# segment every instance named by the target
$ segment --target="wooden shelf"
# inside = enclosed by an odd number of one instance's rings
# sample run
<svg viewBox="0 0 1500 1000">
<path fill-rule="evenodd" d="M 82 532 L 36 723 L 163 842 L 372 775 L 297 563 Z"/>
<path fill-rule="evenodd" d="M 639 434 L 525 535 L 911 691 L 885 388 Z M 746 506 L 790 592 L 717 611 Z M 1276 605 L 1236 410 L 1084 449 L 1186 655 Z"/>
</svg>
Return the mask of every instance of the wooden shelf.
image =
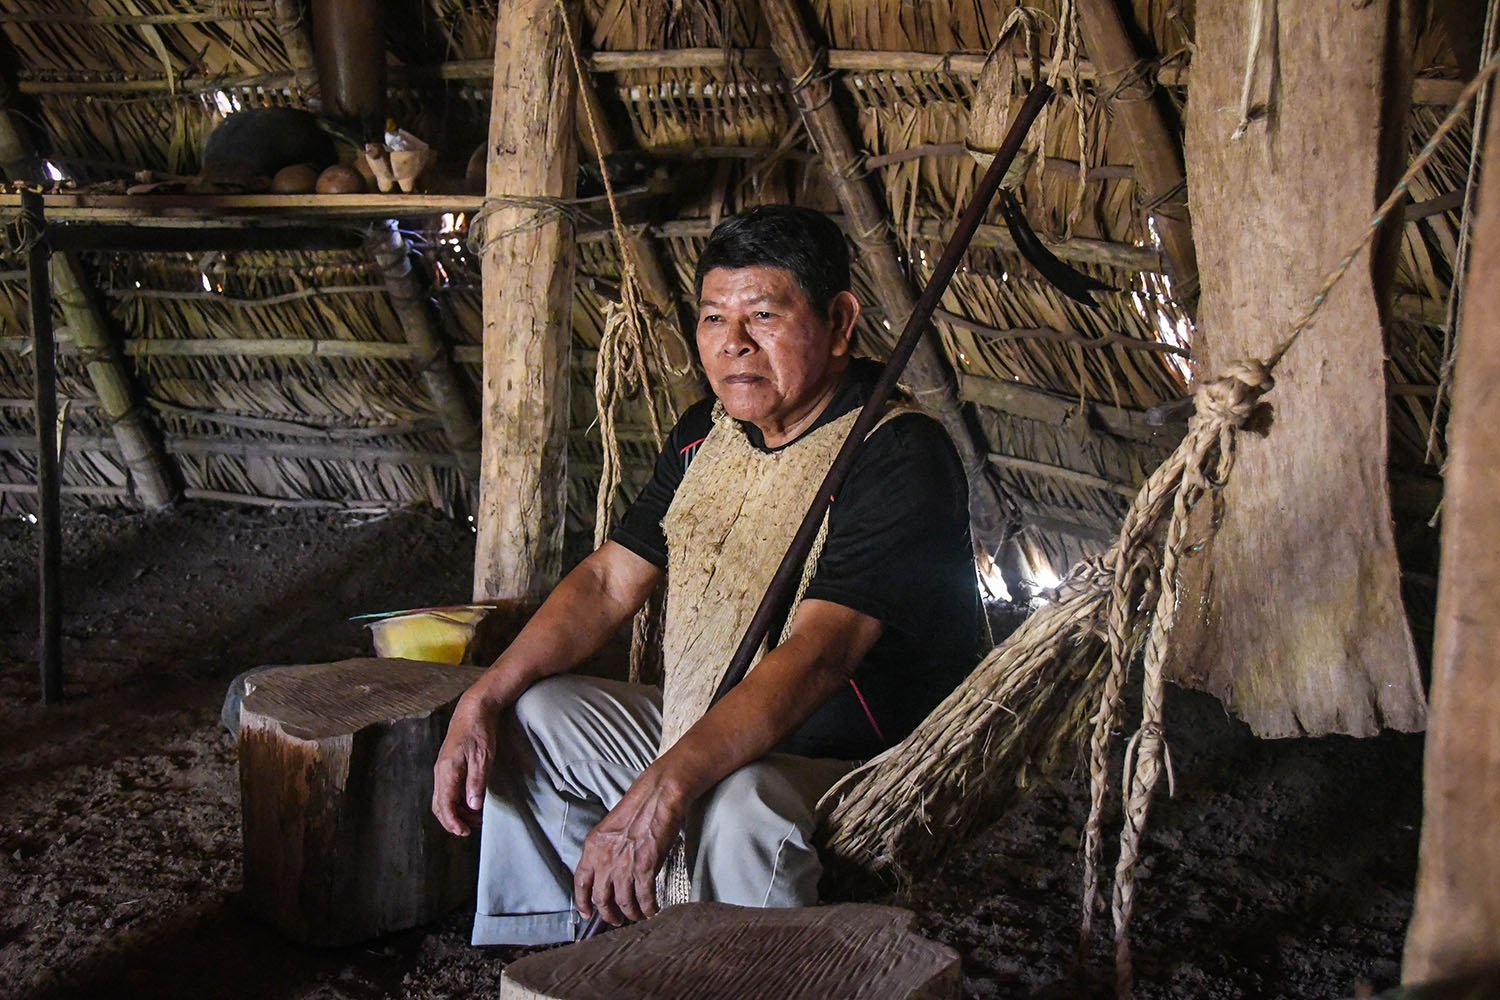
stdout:
<svg viewBox="0 0 1500 1000">
<path fill-rule="evenodd" d="M 64 223 L 124 223 L 158 226 L 288 225 L 328 219 L 379 219 L 478 211 L 483 202 L 483 195 L 379 194 L 321 195 L 239 194 L 102 195 L 85 193 L 45 194 L 44 210 L 49 221 Z M 21 208 L 18 194 L 0 194 L 0 213 Z"/>
</svg>

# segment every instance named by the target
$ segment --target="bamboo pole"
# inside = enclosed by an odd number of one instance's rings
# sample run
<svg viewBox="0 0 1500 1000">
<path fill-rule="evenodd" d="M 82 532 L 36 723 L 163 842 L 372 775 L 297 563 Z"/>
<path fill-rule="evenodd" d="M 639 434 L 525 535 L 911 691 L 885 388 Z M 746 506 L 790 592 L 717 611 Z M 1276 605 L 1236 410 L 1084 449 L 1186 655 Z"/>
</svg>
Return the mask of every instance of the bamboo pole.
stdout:
<svg viewBox="0 0 1500 1000">
<path fill-rule="evenodd" d="M 1494 833 L 1500 822 L 1500 679 L 1495 652 L 1500 645 L 1500 456 L 1500 300 L 1500 286 L 1492 280 L 1471 281 L 1464 296 L 1448 433 L 1451 450 L 1445 466 L 1441 548 L 1442 564 L 1435 629 L 1429 722 L 1424 763 L 1424 812 L 1414 913 L 1404 949 L 1403 980 L 1414 984 L 1500 969 L 1500 838 Z M 1500 267 L 1500 172 L 1489 170 L 1481 178 L 1470 275 L 1485 279 Z M 1491 101 L 1485 155 L 1486 163 L 1500 156 L 1500 107 Z"/>
<path fill-rule="evenodd" d="M 51 286 L 76 346 L 86 359 L 86 372 L 100 401 L 142 505 L 155 510 L 170 505 L 177 494 L 176 473 L 162 449 L 148 418 L 137 404 L 136 392 L 102 310 L 89 291 L 81 263 L 74 254 L 59 254 L 52 259 Z M 0 108 L 0 167 L 10 179 L 35 178 L 35 147 L 28 141 L 9 109 Z"/>
<path fill-rule="evenodd" d="M 887 215 L 868 183 L 860 177 L 863 161 L 841 120 L 829 81 L 818 76 L 824 68 L 804 20 L 805 10 L 799 0 L 762 0 L 761 7 L 779 63 L 793 85 L 793 96 L 813 145 L 824 163 L 848 224 L 846 228 L 871 279 L 876 298 L 893 330 L 903 327 L 916 301 L 892 239 Z M 971 525 L 976 546 L 991 554 L 998 551 L 1009 532 L 1007 506 L 987 474 L 980 437 L 962 415 L 954 373 L 928 333 L 917 346 L 906 369 L 907 378 L 920 402 L 941 421 L 958 450 L 968 480 Z"/>
<path fill-rule="evenodd" d="M 1183 432 L 1181 424 L 1170 428 L 1151 424 L 1147 412 L 1086 400 L 1018 383 L 967 375 L 959 375 L 959 396 L 966 401 L 1020 417 L 1060 426 L 1078 417 L 1081 406 L 1088 423 L 1106 433 L 1125 439 L 1157 444 L 1169 449 L 1180 440 Z"/>
<path fill-rule="evenodd" d="M 312 25 L 311 39 L 323 113 L 339 119 L 357 120 L 368 130 L 383 129 L 387 89 L 383 8 L 383 0 L 310 0 Z"/>
<path fill-rule="evenodd" d="M 1168 262 L 1175 296 L 1191 314 L 1195 313 L 1199 290 L 1198 268 L 1188 215 L 1186 182 L 1181 139 L 1170 129 L 1156 100 L 1156 82 L 1146 73 L 1137 82 L 1129 78 L 1141 68 L 1141 54 L 1136 50 L 1117 0 L 1080 0 L 1077 8 L 1082 38 L 1116 122 L 1123 128 L 1131 149 L 1142 196 L 1149 207 Z"/>
<path fill-rule="evenodd" d="M 480 428 L 468 395 L 465 391 L 447 345 L 432 321 L 428 300 L 414 275 L 410 260 L 410 248 L 393 219 L 372 229 L 366 245 L 381 270 L 387 291 L 432 402 L 465 480 L 477 486 L 479 479 Z"/>
<path fill-rule="evenodd" d="M 285 45 L 289 61 L 293 69 L 293 85 L 305 95 L 314 91 L 317 80 L 315 57 L 304 0 L 274 0 L 273 16 L 277 31 Z"/>
<path fill-rule="evenodd" d="M 123 353 L 128 356 L 177 357 L 314 357 L 404 361 L 417 359 L 418 355 L 410 344 L 351 340 L 280 339 L 264 337 L 260 338 L 217 338 L 175 339 L 131 338 L 123 342 Z M 460 345 L 452 349 L 453 360 L 460 364 L 482 364 L 482 348 L 476 345 Z M 0 337 L 0 351 L 18 353 L 26 349 L 27 337 Z M 65 354 L 79 354 L 75 345 L 67 343 L 60 346 Z"/>
<path fill-rule="evenodd" d="M 552 200 L 572 198 L 576 177 L 575 82 L 556 0 L 516 0 L 498 6 L 486 187 L 487 202 L 482 259 L 484 335 L 481 476 L 473 591 L 475 598 L 540 597 L 560 578 L 566 494 L 566 456 L 570 385 L 568 361 L 576 248 L 569 224 L 559 215 L 545 213 Z M 580 23 L 578 0 L 565 0 L 573 24 Z"/>
</svg>

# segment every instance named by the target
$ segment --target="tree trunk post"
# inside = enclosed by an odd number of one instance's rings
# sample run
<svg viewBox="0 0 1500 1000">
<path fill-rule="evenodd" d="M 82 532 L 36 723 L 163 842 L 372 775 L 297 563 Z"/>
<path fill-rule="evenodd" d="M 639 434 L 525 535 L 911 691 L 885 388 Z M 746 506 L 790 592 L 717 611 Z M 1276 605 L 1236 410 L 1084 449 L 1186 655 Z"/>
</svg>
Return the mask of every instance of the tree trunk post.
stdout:
<svg viewBox="0 0 1500 1000">
<path fill-rule="evenodd" d="M 1424 812 L 1414 914 L 1405 944 L 1403 980 L 1418 983 L 1500 969 L 1500 838 L 1495 831 L 1500 822 L 1500 679 L 1495 652 L 1500 643 L 1500 409 L 1500 288 L 1492 281 L 1471 281 L 1465 294 L 1448 432 L 1451 449 L 1446 468 L 1442 520 L 1442 575 L 1439 583 L 1424 780 Z M 1482 174 L 1470 276 L 1490 276 L 1500 264 L 1500 170 Z M 1485 162 L 1500 161 L 1500 109 L 1491 101 Z"/>
<path fill-rule="evenodd" d="M 498 7 L 494 80 L 488 150 L 486 205 L 481 217 L 484 330 L 481 477 L 474 584 L 475 599 L 538 597 L 559 579 L 566 498 L 566 454 L 569 407 L 568 359 L 576 246 L 569 222 L 553 209 L 556 200 L 572 198 L 576 183 L 575 81 L 562 19 L 554 0 L 517 0 Z M 578 23 L 577 0 L 566 0 L 574 24 Z"/>
</svg>

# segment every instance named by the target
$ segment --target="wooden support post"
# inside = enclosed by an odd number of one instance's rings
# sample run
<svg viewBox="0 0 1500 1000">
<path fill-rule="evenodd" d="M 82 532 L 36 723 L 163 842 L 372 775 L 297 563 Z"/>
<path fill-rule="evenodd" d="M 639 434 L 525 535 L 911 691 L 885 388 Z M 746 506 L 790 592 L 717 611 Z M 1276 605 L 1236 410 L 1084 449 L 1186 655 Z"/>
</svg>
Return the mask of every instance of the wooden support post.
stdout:
<svg viewBox="0 0 1500 1000">
<path fill-rule="evenodd" d="M 565 504 L 571 314 L 576 249 L 569 223 L 532 199 L 566 199 L 575 194 L 576 168 L 574 72 L 567 52 L 563 23 L 554 0 L 516 0 L 498 6 L 494 80 L 489 137 L 482 262 L 484 333 L 481 481 L 474 582 L 475 599 L 537 597 L 560 577 Z M 566 0 L 573 24 L 579 24 L 578 0 Z"/>
<path fill-rule="evenodd" d="M 805 25 L 803 5 L 797 0 L 762 0 L 761 6 L 778 60 L 794 87 L 794 96 L 811 140 L 825 166 L 847 221 L 847 230 L 866 269 L 883 312 L 894 330 L 901 330 L 916 301 L 893 242 L 887 215 L 868 182 L 861 178 L 862 161 L 833 101 L 832 84 L 820 75 L 819 51 Z M 971 524 L 976 544 L 993 555 L 1008 535 L 1007 506 L 986 472 L 985 451 L 974 428 L 963 418 L 953 370 L 929 335 L 920 342 L 906 369 L 906 379 L 922 404 L 942 422 L 959 452 L 969 483 Z"/>
<path fill-rule="evenodd" d="M 35 427 L 37 448 L 36 475 L 38 493 L 40 624 L 38 651 L 43 702 L 52 705 L 62 700 L 60 579 L 61 565 L 60 514 L 60 458 L 57 448 L 56 356 L 51 313 L 51 298 L 48 274 L 49 248 L 47 244 L 42 198 L 37 193 L 23 193 L 22 236 L 30 244 L 27 250 L 28 295 L 33 342 Z"/>
<path fill-rule="evenodd" d="M 160 508 L 171 504 L 176 497 L 178 477 L 148 418 L 139 405 L 116 339 L 110 331 L 100 305 L 90 293 L 81 263 L 73 254 L 61 254 L 52 259 L 51 284 L 76 347 L 87 358 L 86 371 L 99 398 L 140 501 L 146 508 Z M 28 141 L 12 114 L 0 107 L 0 168 L 12 179 L 36 178 L 36 148 Z"/>
<path fill-rule="evenodd" d="M 1233 475 L 1223 490 L 1220 529 L 1202 549 L 1181 564 L 1181 606 L 1200 610 L 1176 618 L 1168 675 L 1216 695 L 1259 736 L 1372 735 L 1386 727 L 1409 731 L 1424 728 L 1426 710 L 1415 650 L 1402 600 L 1389 497 L 1386 350 L 1376 265 L 1367 249 L 1321 302 L 1315 325 L 1278 364 L 1267 403 L 1274 418 L 1265 434 L 1239 436 Z M 1248 28 L 1240 0 L 1201 0 L 1196 9 L 1197 59 L 1186 134 L 1196 238 L 1205 276 L 1194 356 L 1209 375 L 1247 358 L 1267 358 L 1283 339 L 1386 193 L 1380 170 L 1391 145 L 1406 149 L 1409 119 L 1392 94 L 1402 88 L 1401 73 L 1384 62 L 1405 48 L 1395 34 L 1399 0 L 1372 0 L 1367 4 L 1280 4 L 1277 60 L 1284 100 L 1267 123 L 1234 140 Z"/>
<path fill-rule="evenodd" d="M 1110 99 L 1111 114 L 1124 131 L 1132 152 L 1142 200 L 1149 205 L 1169 268 L 1174 293 L 1190 314 L 1195 314 L 1199 291 L 1198 267 L 1187 206 L 1186 178 L 1181 140 L 1169 127 L 1157 101 L 1155 77 L 1145 73 L 1139 83 L 1128 84 L 1122 93 Z M 1077 11 L 1085 49 L 1097 75 L 1096 85 L 1102 92 L 1111 90 L 1140 68 L 1141 60 L 1121 12 L 1119 0 L 1079 0 Z"/>
<path fill-rule="evenodd" d="M 1405 947 L 1403 979 L 1411 984 L 1500 970 L 1500 840 L 1495 831 L 1500 822 L 1500 679 L 1495 652 L 1500 646 L 1500 391 L 1500 286 L 1489 280 L 1470 281 L 1464 300 L 1448 434 L 1451 450 L 1446 466 L 1442 521 L 1442 563 L 1435 630 L 1430 713 L 1424 768 L 1424 813 L 1414 914 Z M 1500 171 L 1488 170 L 1482 176 L 1470 276 L 1489 276 L 1500 266 Z M 1500 106 L 1491 101 L 1484 162 L 1500 163 Z"/>
<path fill-rule="evenodd" d="M 479 479 L 480 429 L 469 398 L 465 392 L 447 345 L 432 321 L 427 296 L 412 271 L 409 246 L 393 219 L 374 226 L 366 246 L 381 269 L 387 292 L 424 383 L 464 479 L 477 486 Z"/>
</svg>

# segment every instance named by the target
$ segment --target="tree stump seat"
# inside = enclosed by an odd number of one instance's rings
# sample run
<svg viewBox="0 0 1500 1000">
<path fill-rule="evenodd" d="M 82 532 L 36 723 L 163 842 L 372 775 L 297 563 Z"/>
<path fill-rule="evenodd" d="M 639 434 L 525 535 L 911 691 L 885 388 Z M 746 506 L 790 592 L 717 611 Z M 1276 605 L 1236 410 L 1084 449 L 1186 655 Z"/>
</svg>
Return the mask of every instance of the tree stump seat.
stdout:
<svg viewBox="0 0 1500 1000">
<path fill-rule="evenodd" d="M 353 659 L 327 664 L 270 668 L 251 676 L 240 713 L 239 750 L 243 824 L 245 894 L 252 909 L 294 941 L 317 945 L 349 944 L 430 921 L 472 898 L 477 862 L 475 838 L 456 838 L 443 831 L 431 814 L 432 768 L 456 699 L 480 673 L 476 668 L 396 659 Z"/>
<path fill-rule="evenodd" d="M 531 955 L 511 963 L 503 972 L 500 1000 L 640 1000 L 663 997 L 745 1000 L 773 997 L 783 1000 L 934 1000 L 961 995 L 960 959 L 954 950 L 913 933 L 914 915 L 908 910 L 863 903 L 796 909 L 756 909 L 717 903 L 690 903 L 666 909 L 655 918 L 566 947 Z"/>
</svg>

